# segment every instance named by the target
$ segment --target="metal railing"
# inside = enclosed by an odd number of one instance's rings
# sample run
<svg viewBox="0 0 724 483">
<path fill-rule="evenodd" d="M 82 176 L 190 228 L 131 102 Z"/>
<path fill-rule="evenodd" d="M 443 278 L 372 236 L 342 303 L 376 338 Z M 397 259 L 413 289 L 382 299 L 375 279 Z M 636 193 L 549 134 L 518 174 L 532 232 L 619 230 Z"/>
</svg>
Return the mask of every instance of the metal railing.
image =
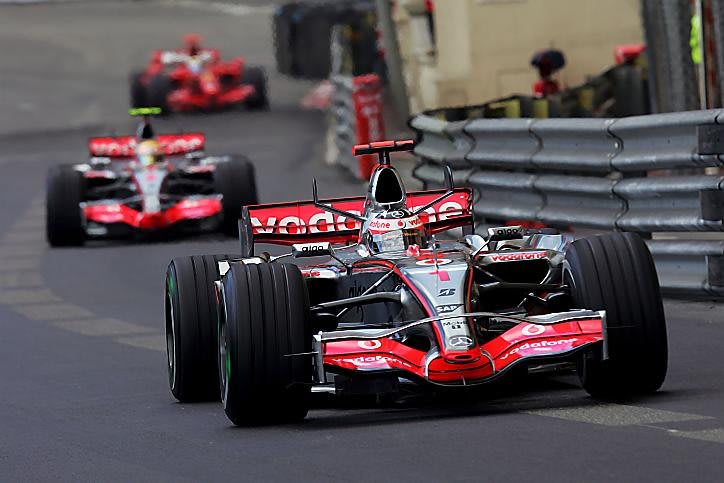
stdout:
<svg viewBox="0 0 724 483">
<path fill-rule="evenodd" d="M 555 227 L 603 231 L 616 230 L 638 232 L 647 239 L 658 268 L 662 287 L 668 294 L 724 296 L 724 176 L 720 168 L 724 167 L 724 110 L 707 110 L 611 119 L 479 119 L 450 122 L 425 114 L 414 117 L 409 124 L 417 131 L 419 143 L 415 151 L 421 160 L 414 175 L 428 186 L 443 185 L 443 164 L 453 167 L 456 183 L 476 189 L 475 213 L 481 225 L 509 220 L 539 222 Z M 720 232 L 722 238 L 702 241 L 695 232 Z"/>
</svg>

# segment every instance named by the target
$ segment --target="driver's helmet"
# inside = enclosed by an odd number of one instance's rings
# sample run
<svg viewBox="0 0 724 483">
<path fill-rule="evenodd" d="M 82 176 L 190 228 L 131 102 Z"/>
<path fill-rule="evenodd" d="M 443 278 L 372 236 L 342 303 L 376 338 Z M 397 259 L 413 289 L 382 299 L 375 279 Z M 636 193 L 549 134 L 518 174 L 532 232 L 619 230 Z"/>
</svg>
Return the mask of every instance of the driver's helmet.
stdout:
<svg viewBox="0 0 724 483">
<path fill-rule="evenodd" d="M 411 248 L 427 248 L 429 244 L 426 228 L 424 223 L 420 217 L 406 209 L 384 211 L 366 223 L 363 239 L 371 252 L 376 253 L 407 250 Z"/>
<path fill-rule="evenodd" d="M 148 167 L 162 160 L 162 154 L 160 144 L 155 140 L 143 140 L 137 145 L 136 152 L 137 158 L 141 165 Z"/>
<path fill-rule="evenodd" d="M 194 57 L 199 55 L 202 49 L 201 45 L 202 39 L 201 35 L 195 34 L 189 34 L 184 37 L 184 41 L 186 52 L 189 56 Z"/>
</svg>

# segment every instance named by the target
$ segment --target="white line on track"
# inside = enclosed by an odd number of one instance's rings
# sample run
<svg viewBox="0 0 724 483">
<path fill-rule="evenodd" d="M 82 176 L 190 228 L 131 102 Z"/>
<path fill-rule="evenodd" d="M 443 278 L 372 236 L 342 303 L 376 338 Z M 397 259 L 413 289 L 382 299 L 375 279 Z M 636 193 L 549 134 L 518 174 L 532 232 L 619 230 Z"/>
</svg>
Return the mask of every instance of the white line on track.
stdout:
<svg viewBox="0 0 724 483">
<path fill-rule="evenodd" d="M 38 287 L 43 286 L 44 282 L 42 275 L 38 272 L 29 272 L 22 271 L 18 272 L 14 272 L 0 273 L 0 289 L 10 289 L 19 288 Z"/>
<path fill-rule="evenodd" d="M 635 406 L 616 404 L 598 404 L 590 406 L 563 408 L 551 408 L 521 411 L 526 414 L 549 417 L 571 421 L 610 426 L 648 425 L 652 424 L 711 419 L 710 417 L 694 414 L 685 413 Z"/>
<path fill-rule="evenodd" d="M 53 325 L 62 329 L 87 336 L 99 337 L 120 336 L 147 333 L 152 331 L 152 329 L 136 324 L 116 319 L 106 318 L 101 319 L 94 318 L 90 319 L 86 319 L 66 320 L 54 322 Z"/>
<path fill-rule="evenodd" d="M 131 337 L 118 338 L 114 340 L 119 343 L 135 347 L 151 350 L 162 352 L 166 352 L 166 340 L 164 334 L 153 334 L 155 335 L 150 335 Z"/>
<path fill-rule="evenodd" d="M 724 444 L 724 428 L 715 428 L 713 429 L 708 429 L 692 431 L 669 430 L 668 433 L 674 436 L 703 441 Z"/>
<path fill-rule="evenodd" d="M 82 307 L 73 304 L 63 303 L 52 303 L 54 304 L 34 305 L 28 305 L 14 306 L 13 309 L 26 318 L 37 321 L 49 321 L 65 319 L 89 318 L 93 316 L 93 313 Z"/>
<path fill-rule="evenodd" d="M 165 0 L 163 3 L 170 6 L 177 6 L 191 8 L 237 16 L 260 15 L 270 15 L 275 9 L 275 5 L 261 6 L 252 6 L 213 1 L 191 0 Z"/>
</svg>

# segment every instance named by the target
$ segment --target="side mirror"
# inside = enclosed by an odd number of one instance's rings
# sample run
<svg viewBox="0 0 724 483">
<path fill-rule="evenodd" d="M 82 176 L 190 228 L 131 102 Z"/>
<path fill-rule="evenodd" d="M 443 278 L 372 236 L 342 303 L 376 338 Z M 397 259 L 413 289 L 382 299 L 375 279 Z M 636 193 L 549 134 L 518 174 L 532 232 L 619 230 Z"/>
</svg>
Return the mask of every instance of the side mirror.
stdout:
<svg viewBox="0 0 724 483">
<path fill-rule="evenodd" d="M 331 244 L 328 242 L 319 242 L 315 243 L 310 243 L 292 244 L 292 254 L 294 258 L 304 258 L 326 256 L 332 256 L 332 251 Z"/>
</svg>

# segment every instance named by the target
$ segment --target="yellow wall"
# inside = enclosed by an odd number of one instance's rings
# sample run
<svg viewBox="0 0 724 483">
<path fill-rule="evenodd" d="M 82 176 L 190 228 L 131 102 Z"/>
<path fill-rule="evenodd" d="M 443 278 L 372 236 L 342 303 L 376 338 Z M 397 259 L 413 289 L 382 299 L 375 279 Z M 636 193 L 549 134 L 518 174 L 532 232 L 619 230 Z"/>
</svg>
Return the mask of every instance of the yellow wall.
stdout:
<svg viewBox="0 0 724 483">
<path fill-rule="evenodd" d="M 566 54 L 567 65 L 558 76 L 564 86 L 573 86 L 585 81 L 586 76 L 598 74 L 613 63 L 613 49 L 618 44 L 643 42 L 638 0 L 435 0 L 436 41 L 434 46 L 425 36 L 426 18 L 420 15 L 422 0 L 400 0 L 395 13 L 401 52 L 413 111 L 444 106 L 482 103 L 492 99 L 518 93 L 529 94 L 538 73 L 528 64 L 535 51 L 548 48 L 558 48 Z"/>
</svg>

